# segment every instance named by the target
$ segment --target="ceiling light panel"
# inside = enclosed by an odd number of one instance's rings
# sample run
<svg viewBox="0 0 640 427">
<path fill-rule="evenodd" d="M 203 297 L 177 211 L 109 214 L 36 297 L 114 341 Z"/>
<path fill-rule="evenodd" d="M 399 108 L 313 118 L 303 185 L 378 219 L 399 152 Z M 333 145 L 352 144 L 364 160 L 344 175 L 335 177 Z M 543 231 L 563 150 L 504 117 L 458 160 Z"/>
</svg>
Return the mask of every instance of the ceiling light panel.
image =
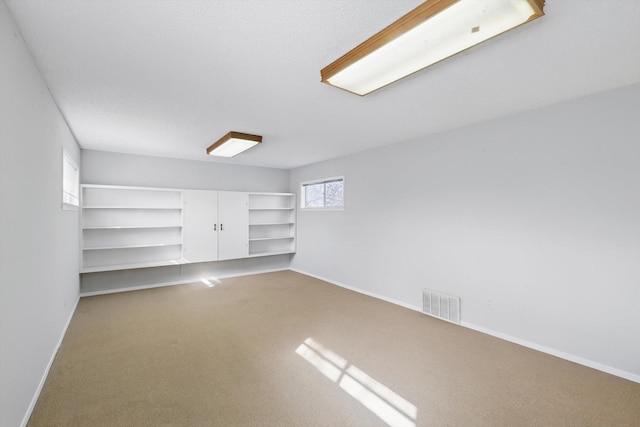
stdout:
<svg viewBox="0 0 640 427">
<path fill-rule="evenodd" d="M 365 95 L 409 75 L 529 21 L 543 15 L 544 0 L 431 0 L 426 2 L 340 58 L 321 71 L 322 81 L 329 84 L 359 95 Z"/>
<path fill-rule="evenodd" d="M 262 136 L 254 135 L 231 131 L 219 140 L 207 148 L 207 154 L 215 156 L 226 157 L 233 157 L 261 143 L 262 141 Z"/>
</svg>

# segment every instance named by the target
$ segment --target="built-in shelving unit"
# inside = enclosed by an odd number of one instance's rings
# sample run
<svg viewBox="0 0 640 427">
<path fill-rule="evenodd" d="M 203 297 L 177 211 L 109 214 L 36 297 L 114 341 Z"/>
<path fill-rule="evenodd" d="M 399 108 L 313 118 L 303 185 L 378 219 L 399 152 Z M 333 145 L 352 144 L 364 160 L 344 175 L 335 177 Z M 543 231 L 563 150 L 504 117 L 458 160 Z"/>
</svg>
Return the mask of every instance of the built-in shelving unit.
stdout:
<svg viewBox="0 0 640 427">
<path fill-rule="evenodd" d="M 82 185 L 82 229 L 81 233 L 82 263 L 82 273 L 176 265 L 192 262 L 204 262 L 295 253 L 296 217 L 295 195 L 288 193 L 251 193 L 199 190 L 165 189 L 100 185 Z"/>
<path fill-rule="evenodd" d="M 295 253 L 295 233 L 296 229 L 295 222 L 296 217 L 295 202 L 295 195 L 288 193 L 249 193 L 249 257 Z"/>
<path fill-rule="evenodd" d="M 182 263 L 182 207 L 180 190 L 92 185 L 82 185 L 82 272 L 86 273 L 91 272 L 170 265 Z"/>
</svg>

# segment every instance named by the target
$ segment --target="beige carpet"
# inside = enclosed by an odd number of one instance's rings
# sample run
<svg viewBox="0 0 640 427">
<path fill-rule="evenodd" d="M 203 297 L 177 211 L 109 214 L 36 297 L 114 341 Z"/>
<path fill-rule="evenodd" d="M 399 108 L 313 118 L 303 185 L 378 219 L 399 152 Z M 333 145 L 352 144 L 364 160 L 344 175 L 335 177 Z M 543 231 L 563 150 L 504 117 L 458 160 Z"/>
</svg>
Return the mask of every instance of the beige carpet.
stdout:
<svg viewBox="0 0 640 427">
<path fill-rule="evenodd" d="M 222 280 L 211 287 L 201 283 L 82 298 L 28 426 L 489 426 L 640 426 L 640 385 L 469 330 L 293 272 L 280 272 Z"/>
</svg>

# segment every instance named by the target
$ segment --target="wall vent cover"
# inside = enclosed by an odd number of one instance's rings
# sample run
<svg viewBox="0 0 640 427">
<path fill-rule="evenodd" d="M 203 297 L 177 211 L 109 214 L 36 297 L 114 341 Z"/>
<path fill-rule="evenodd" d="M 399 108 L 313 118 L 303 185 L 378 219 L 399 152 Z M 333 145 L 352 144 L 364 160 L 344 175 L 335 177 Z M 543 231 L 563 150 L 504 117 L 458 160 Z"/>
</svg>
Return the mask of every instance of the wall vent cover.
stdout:
<svg viewBox="0 0 640 427">
<path fill-rule="evenodd" d="M 423 289 L 423 312 L 434 317 L 458 324 L 460 324 L 460 298 L 444 294 L 431 290 Z"/>
</svg>

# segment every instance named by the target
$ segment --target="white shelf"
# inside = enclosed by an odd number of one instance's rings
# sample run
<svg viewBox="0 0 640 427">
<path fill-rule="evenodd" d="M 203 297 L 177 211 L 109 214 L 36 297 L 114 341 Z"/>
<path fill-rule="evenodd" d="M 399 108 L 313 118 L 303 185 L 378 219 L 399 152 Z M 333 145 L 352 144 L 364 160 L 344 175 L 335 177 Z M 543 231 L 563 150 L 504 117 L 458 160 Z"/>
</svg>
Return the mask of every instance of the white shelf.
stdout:
<svg viewBox="0 0 640 427">
<path fill-rule="evenodd" d="M 187 264 L 185 251 L 190 243 L 189 254 L 193 255 L 192 238 L 185 247 L 185 233 L 194 228 L 185 222 L 186 212 L 198 212 L 204 209 L 186 199 L 189 190 L 97 185 L 82 185 L 82 210 L 81 235 L 82 273 L 136 269 Z M 220 227 L 224 224 L 224 240 L 217 233 L 214 242 L 219 252 L 210 260 L 281 255 L 296 253 L 296 195 L 291 193 L 242 193 L 242 203 L 232 203 L 228 201 L 216 205 Z M 227 227 L 237 218 L 243 218 L 240 225 L 241 234 L 230 236 Z M 232 196 L 238 196 L 233 192 L 217 192 L 218 199 L 224 195 L 226 200 Z M 232 246 L 242 247 L 242 251 L 229 256 Z M 196 230 L 196 240 L 209 238 Z M 235 210 L 229 215 L 233 206 Z"/>
<path fill-rule="evenodd" d="M 134 210 L 181 210 L 181 207 L 154 207 L 132 206 L 83 206 L 82 209 L 103 209 L 108 210 L 112 209 L 115 210 L 119 209 Z"/>
<path fill-rule="evenodd" d="M 181 192 L 181 189 L 173 188 L 146 187 L 138 186 L 124 186 L 120 185 L 98 184 L 82 184 L 82 188 L 93 189 L 109 190 L 113 191 L 122 190 L 128 191 L 133 190 L 143 191 L 162 192 L 171 192 L 169 193 Z"/>
<path fill-rule="evenodd" d="M 129 245 L 106 246 L 98 247 L 86 247 L 83 249 L 84 251 L 103 250 L 127 249 L 151 248 L 156 247 L 179 246 L 182 244 L 180 243 L 161 243 L 159 244 L 151 244 Z"/>
<path fill-rule="evenodd" d="M 248 225 L 253 226 L 268 226 L 279 225 L 283 226 L 288 225 L 293 225 L 296 223 L 292 222 L 267 222 L 265 223 L 251 223 Z"/>
<path fill-rule="evenodd" d="M 173 260 L 168 260 L 149 262 L 138 263 L 120 264 L 115 265 L 93 266 L 89 266 L 82 268 L 81 273 L 89 273 L 107 271 L 122 270 L 127 269 L 148 268 L 152 267 L 169 266 L 180 265 L 188 263 L 188 261 L 181 259 L 175 259 Z"/>
<path fill-rule="evenodd" d="M 182 194 L 181 190 L 134 187 L 82 185 L 82 273 L 175 265 L 182 264 Z"/>
<path fill-rule="evenodd" d="M 250 211 L 260 211 L 279 210 L 292 210 L 296 208 L 290 207 L 274 207 L 272 208 L 249 208 Z"/>
<path fill-rule="evenodd" d="M 295 253 L 295 250 L 290 250 L 286 251 L 268 251 L 256 253 L 249 253 L 248 258 L 260 257 L 265 256 L 271 256 L 284 255 L 291 254 Z"/>
<path fill-rule="evenodd" d="M 250 242 L 255 241 L 262 241 L 275 240 L 279 240 L 294 239 L 294 237 L 292 236 L 282 236 L 280 237 L 275 237 L 255 238 L 250 238 L 249 240 Z"/>
<path fill-rule="evenodd" d="M 181 225 L 153 225 L 151 226 L 95 226 L 91 226 L 83 227 L 83 230 L 105 230 L 114 229 L 112 230 L 119 229 L 152 229 L 175 228 L 181 228 Z"/>
<path fill-rule="evenodd" d="M 289 193 L 269 192 L 250 192 L 248 193 L 250 197 L 255 197 L 255 196 L 267 198 L 270 196 L 278 196 L 291 197 L 295 195 L 294 193 Z"/>
<path fill-rule="evenodd" d="M 296 230 L 295 226 L 296 216 L 296 199 L 295 194 L 287 193 L 256 194 L 249 195 L 249 256 L 253 257 L 290 254 L 295 252 L 295 240 Z"/>
</svg>

